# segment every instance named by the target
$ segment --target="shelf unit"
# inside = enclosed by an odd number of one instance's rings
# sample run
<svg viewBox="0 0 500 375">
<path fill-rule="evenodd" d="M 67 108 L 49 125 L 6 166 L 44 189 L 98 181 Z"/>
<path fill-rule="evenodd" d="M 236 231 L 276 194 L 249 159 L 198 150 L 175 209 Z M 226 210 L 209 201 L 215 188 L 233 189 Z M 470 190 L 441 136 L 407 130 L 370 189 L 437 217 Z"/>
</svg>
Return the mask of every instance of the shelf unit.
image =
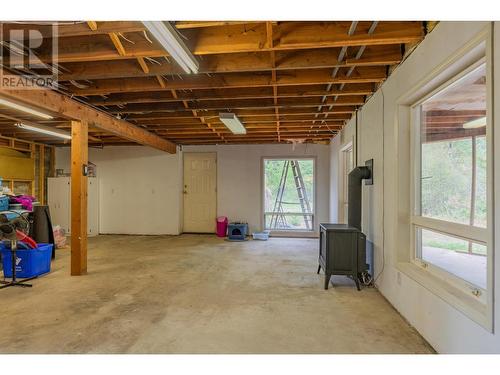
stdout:
<svg viewBox="0 0 500 375">
<path fill-rule="evenodd" d="M 47 183 L 46 178 L 54 175 L 54 168 L 55 162 L 54 158 L 55 154 L 54 146 L 51 146 L 4 136 L 0 136 L 0 146 L 20 153 L 27 156 L 31 159 L 33 170 L 28 179 L 25 172 L 18 175 L 14 172 L 6 176 L 0 175 L 3 178 L 2 185 L 7 187 L 16 194 L 25 194 L 34 196 L 41 204 L 46 204 L 47 198 Z"/>
</svg>

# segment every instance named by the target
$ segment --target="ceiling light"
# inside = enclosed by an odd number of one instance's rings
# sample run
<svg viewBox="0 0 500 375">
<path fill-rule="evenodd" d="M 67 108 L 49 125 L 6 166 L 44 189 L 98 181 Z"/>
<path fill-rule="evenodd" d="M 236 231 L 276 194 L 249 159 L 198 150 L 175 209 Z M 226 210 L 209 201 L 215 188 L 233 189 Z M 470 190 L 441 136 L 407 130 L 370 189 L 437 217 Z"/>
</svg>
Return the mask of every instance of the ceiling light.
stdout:
<svg viewBox="0 0 500 375">
<path fill-rule="evenodd" d="M 186 73 L 198 73 L 199 67 L 199 63 L 185 44 L 181 38 L 180 34 L 177 31 L 169 22 L 157 21 L 143 21 L 143 23 L 147 29 L 153 36 L 179 65 Z"/>
<path fill-rule="evenodd" d="M 54 118 L 53 117 L 49 115 L 39 111 L 23 105 L 18 104 L 14 102 L 0 98 L 0 105 L 2 105 L 10 108 L 16 110 L 39 117 L 40 118 L 49 120 Z"/>
<path fill-rule="evenodd" d="M 470 121 L 464 123 L 463 126 L 464 129 L 475 129 L 483 127 L 487 126 L 486 125 L 486 117 L 483 117 Z"/>
<path fill-rule="evenodd" d="M 22 123 L 19 123 L 15 125 L 22 129 L 36 132 L 41 133 L 52 136 L 62 138 L 68 140 L 72 139 L 71 138 L 71 134 L 67 132 L 57 129 L 46 126 L 40 125 L 30 125 Z"/>
<path fill-rule="evenodd" d="M 235 114 L 231 113 L 219 113 L 219 117 L 220 119 L 230 131 L 234 134 L 246 134 L 246 129 L 239 119 Z"/>
</svg>

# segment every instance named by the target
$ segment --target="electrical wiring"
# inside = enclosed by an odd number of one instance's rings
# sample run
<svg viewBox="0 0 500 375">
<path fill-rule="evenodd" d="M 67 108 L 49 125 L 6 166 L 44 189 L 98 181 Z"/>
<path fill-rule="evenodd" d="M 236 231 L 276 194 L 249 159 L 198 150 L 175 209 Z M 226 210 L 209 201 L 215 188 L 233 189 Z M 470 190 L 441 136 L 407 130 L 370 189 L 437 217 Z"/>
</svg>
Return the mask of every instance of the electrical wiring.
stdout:
<svg viewBox="0 0 500 375">
<path fill-rule="evenodd" d="M 124 40 L 132 44 L 135 44 L 135 42 L 131 40 L 126 37 L 125 37 L 123 33 L 118 33 L 118 36 L 122 38 Z"/>
<path fill-rule="evenodd" d="M 151 44 L 153 44 L 153 41 L 149 37 L 146 31 L 146 30 L 143 31 L 145 39 Z"/>
<path fill-rule="evenodd" d="M 80 89 L 85 89 L 89 87 L 88 85 L 81 84 L 74 80 L 70 80 L 69 82 L 74 86 Z"/>
</svg>

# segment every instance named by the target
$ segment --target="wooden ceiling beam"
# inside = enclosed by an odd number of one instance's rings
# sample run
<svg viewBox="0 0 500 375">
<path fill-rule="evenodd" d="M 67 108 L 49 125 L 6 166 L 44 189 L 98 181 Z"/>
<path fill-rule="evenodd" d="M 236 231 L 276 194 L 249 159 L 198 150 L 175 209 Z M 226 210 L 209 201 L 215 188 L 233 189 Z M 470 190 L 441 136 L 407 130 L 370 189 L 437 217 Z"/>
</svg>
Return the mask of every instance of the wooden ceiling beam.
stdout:
<svg viewBox="0 0 500 375">
<path fill-rule="evenodd" d="M 141 124 L 145 128 L 153 130 L 159 130 L 163 129 L 174 130 L 196 129 L 205 128 L 200 122 L 195 122 L 188 124 Z M 283 127 L 302 128 L 314 127 L 331 126 L 343 126 L 344 121 L 327 121 L 324 123 L 318 123 L 314 124 L 311 122 L 298 122 L 289 121 L 285 122 L 282 122 Z M 253 128 L 270 128 L 275 126 L 275 124 L 271 122 L 255 122 L 251 123 L 242 123 L 250 129 Z M 220 122 L 212 122 L 212 128 L 218 128 L 227 130 L 224 124 Z M 67 128 L 66 124 L 64 127 Z"/>
<path fill-rule="evenodd" d="M 98 29 L 98 26 L 96 21 L 87 21 L 87 24 L 90 29 L 90 30 L 95 31 Z"/>
<path fill-rule="evenodd" d="M 374 33 L 370 35 L 366 32 L 368 27 L 360 27 L 358 32 L 349 36 L 347 32 L 351 22 L 280 22 L 274 28 L 274 42 L 272 46 L 267 43 L 267 24 L 241 25 L 236 25 L 213 28 L 204 28 L 186 31 L 185 35 L 188 44 L 195 55 L 246 52 L 254 52 L 274 50 L 289 50 L 351 46 L 394 44 L 409 43 L 419 41 L 423 38 L 424 32 L 422 22 L 381 22 Z"/>
<path fill-rule="evenodd" d="M 155 112 L 157 113 L 134 114 L 127 116 L 127 121 L 136 121 L 140 122 L 144 120 L 178 119 L 183 118 L 192 118 L 192 115 L 188 112 Z M 246 117 L 259 118 L 267 116 L 274 116 L 275 114 L 273 109 L 259 108 L 261 109 L 235 109 L 234 112 L 238 117 Z M 307 107 L 305 108 L 288 108 L 280 113 L 280 116 L 313 116 L 318 112 Z M 331 110 L 328 108 L 323 108 L 319 113 L 339 114 L 352 115 L 357 107 L 349 106 L 344 107 L 335 107 Z M 208 110 L 203 112 L 205 118 L 211 119 L 212 118 L 218 118 L 220 111 Z"/>
<path fill-rule="evenodd" d="M 13 124 L 10 125 L 10 128 L 14 129 L 18 129 L 17 128 L 15 124 L 21 123 L 35 127 L 37 127 L 38 123 L 36 122 L 29 121 L 24 119 L 20 119 L 16 117 L 11 116 L 0 113 L 0 117 L 2 117 L 13 121 Z M 88 138 L 94 141 L 100 141 L 100 139 L 89 135 Z M 59 127 L 55 127 L 54 131 L 55 130 L 59 129 Z M 48 138 L 52 138 L 54 137 L 50 137 Z"/>
<path fill-rule="evenodd" d="M 426 111 L 425 114 L 428 117 L 432 118 L 436 117 L 451 116 L 485 116 L 487 111 L 483 110 L 432 110 L 430 111 Z"/>
<path fill-rule="evenodd" d="M 250 144 L 272 144 L 276 142 L 271 139 L 252 140 L 238 139 L 231 139 L 230 143 L 233 144 L 245 145 Z M 220 142 L 208 140 L 194 140 L 184 141 L 180 140 L 178 144 L 185 145 L 215 145 L 220 144 Z M 312 144 L 322 144 L 327 145 L 330 143 L 330 139 L 321 139 L 315 140 L 306 138 L 303 143 Z M 281 143 L 292 143 L 285 140 Z"/>
<path fill-rule="evenodd" d="M 208 132 L 202 133 L 197 132 L 171 133 L 168 132 L 164 133 L 159 134 L 168 139 L 174 139 L 177 141 L 180 139 L 191 139 L 216 138 L 218 137 L 213 137 L 213 133 Z M 268 130 L 260 132 L 247 132 L 245 138 L 250 138 L 248 139 L 257 138 L 276 137 L 275 129 L 273 130 Z M 320 137 L 329 138 L 333 136 L 332 132 L 327 130 L 328 131 L 319 131 L 310 134 L 314 137 Z M 288 132 L 284 131 L 282 135 L 284 139 L 290 136 L 299 136 L 303 134 L 304 130 L 303 131 L 293 132 Z M 224 133 L 225 137 L 229 137 L 233 133 L 227 132 L 229 133 Z M 303 137 L 308 139 L 308 136 Z M 225 142 L 226 138 L 222 141 Z M 231 138 L 227 138 L 228 140 Z"/>
<path fill-rule="evenodd" d="M 263 87 L 273 86 L 272 78 L 269 74 L 259 73 L 248 74 L 240 73 L 227 74 L 187 76 L 183 78 L 173 78 L 166 81 L 166 88 L 158 88 L 158 81 L 154 78 L 133 78 L 126 80 L 120 79 L 100 80 L 85 88 L 69 87 L 75 95 L 81 96 L 100 95 L 106 95 L 114 93 L 148 91 L 177 90 L 232 88 Z M 343 83 L 347 84 L 354 83 L 379 83 L 386 79 L 386 70 L 382 67 L 357 67 L 349 77 L 346 71 L 341 70 L 336 77 L 332 77 L 330 71 L 321 69 L 311 70 L 284 71 L 277 74 L 275 85 L 279 86 L 328 84 Z"/>
<path fill-rule="evenodd" d="M 42 89 L 34 90 L 10 90 L 0 89 L 0 96 L 14 101 L 45 110 L 63 117 L 76 120 L 86 121 L 93 126 L 129 140 L 167 152 L 172 153 L 176 153 L 176 145 L 145 130 L 126 121 L 117 119 L 110 115 L 80 103 L 68 97 L 51 90 Z"/>
<path fill-rule="evenodd" d="M 443 131 L 445 132 L 433 132 L 426 135 L 425 140 L 426 143 L 441 141 L 447 141 L 466 138 L 474 136 L 480 136 L 484 135 L 484 129 L 462 129 L 458 131 L 456 129 L 452 132 Z"/>
<path fill-rule="evenodd" d="M 161 57 L 166 55 L 165 50 L 154 41 L 152 45 L 142 34 L 127 34 L 127 48 L 121 53 L 116 52 L 118 48 L 116 42 L 122 43 L 119 36 L 123 33 L 115 32 L 111 32 L 106 34 L 97 34 L 87 37 L 60 38 L 58 48 L 57 62 L 61 64 L 72 62 L 87 62 L 109 60 L 113 60 L 134 59 L 138 57 Z M 42 62 L 52 62 L 52 56 L 50 50 L 47 54 L 42 53 L 38 56 Z"/>
<path fill-rule="evenodd" d="M 173 120 L 146 120 L 140 121 L 140 125 L 150 128 L 157 127 L 186 127 L 199 125 L 199 121 L 195 119 L 190 119 L 189 121 Z M 256 124 L 274 124 L 276 120 L 274 116 L 271 117 L 248 120 L 241 118 L 239 119 L 247 126 L 252 126 Z M 312 118 L 303 119 L 285 118 L 280 115 L 280 122 L 283 124 L 301 124 L 303 125 L 311 123 L 317 119 L 310 117 Z M 328 121 L 324 121 L 328 124 L 343 124 L 347 119 L 343 118 L 337 119 L 329 117 Z M 224 126 L 222 122 L 213 119 L 212 124 L 214 126 Z M 66 127 L 68 125 L 64 125 L 59 127 L 60 128 Z"/>
<path fill-rule="evenodd" d="M 271 80 L 273 92 L 273 99 L 275 112 L 276 132 L 279 143 L 281 141 L 280 128 L 280 122 L 278 100 L 278 88 L 277 84 L 276 63 L 276 57 L 274 49 L 273 51 L 274 46 L 273 31 L 273 24 L 270 22 L 266 22 L 266 28 L 267 46 L 271 49 L 270 51 L 271 75 Z"/>
<path fill-rule="evenodd" d="M 162 89 L 166 89 L 166 83 L 165 79 L 161 76 L 160 75 L 156 75 L 155 77 L 159 85 Z M 170 90 L 171 92 L 175 92 L 175 90 Z"/>
<path fill-rule="evenodd" d="M 143 23 L 139 21 L 76 21 L 72 24 L 67 21 L 58 25 L 58 37 L 62 38 L 100 34 L 109 34 L 110 32 L 127 33 L 143 33 L 146 29 Z M 181 21 L 175 23 L 175 27 L 180 30 L 200 28 L 203 27 L 215 27 L 257 23 L 261 21 Z M 30 22 L 26 20 L 25 25 L 17 23 L 4 22 L 5 32 L 14 29 L 18 30 L 20 29 L 30 30 Z M 40 28 L 43 37 L 51 37 L 52 33 L 49 26 Z"/>
<path fill-rule="evenodd" d="M 120 37 L 118 33 L 109 33 L 109 36 L 116 50 L 120 56 L 126 56 L 127 54 L 123 45 L 120 39 Z"/>
<path fill-rule="evenodd" d="M 209 129 L 205 129 L 204 131 L 185 131 L 179 132 L 163 131 L 159 131 L 158 134 L 168 139 L 193 138 L 213 137 L 217 139 L 217 135 L 209 131 Z M 310 133 L 311 134 L 327 136 L 331 137 L 333 132 L 337 132 L 341 130 L 341 128 L 331 128 L 330 130 L 326 129 L 322 129 L 320 130 L 316 129 L 311 132 L 311 129 L 295 129 L 295 131 L 291 131 L 287 129 L 283 129 L 282 136 L 285 137 L 288 135 L 297 135 Z M 257 136 L 272 136 L 276 137 L 276 132 L 275 127 L 271 129 L 267 129 L 257 130 L 253 129 L 247 130 L 246 134 L 248 137 Z M 229 140 L 232 133 L 228 131 L 220 134 L 225 138 L 219 140 L 223 141 Z"/>
<path fill-rule="evenodd" d="M 130 21 L 79 21 L 72 24 L 66 21 L 62 24 L 57 25 L 57 37 L 61 39 L 63 38 L 76 37 L 83 37 L 102 34 L 106 35 L 112 32 L 121 33 L 143 32 L 145 28 L 142 22 Z M 7 32 L 13 29 L 17 30 L 22 29 L 26 31 L 33 29 L 33 27 L 28 20 L 25 24 L 3 22 L 3 31 Z M 46 38 L 51 38 L 53 34 L 51 29 L 51 25 L 43 26 L 38 25 L 35 20 L 37 30 Z"/>
<path fill-rule="evenodd" d="M 357 66 L 383 66 L 396 64 L 401 61 L 401 49 L 395 45 L 384 46 L 367 48 L 363 58 L 358 60 L 348 58 L 341 62 L 337 62 L 338 49 L 321 49 L 297 51 L 275 52 L 275 70 L 306 69 L 314 69 Z M 59 75 L 59 81 L 107 79 L 130 77 L 144 77 L 148 76 L 185 74 L 183 70 L 176 64 L 160 58 L 155 59 L 161 64 L 151 64 L 147 72 L 138 67 L 135 60 L 130 58 L 119 60 L 70 62 L 63 65 L 67 71 Z M 232 73 L 256 71 L 269 71 L 273 69 L 267 53 L 240 53 L 227 55 L 212 55 L 204 57 L 200 62 L 200 73 Z"/>
<path fill-rule="evenodd" d="M 226 26 L 246 24 L 254 24 L 264 22 L 262 21 L 177 21 L 174 25 L 178 30 L 189 29 L 200 28 L 215 27 Z"/>
<path fill-rule="evenodd" d="M 215 133 L 207 132 L 208 133 L 201 134 L 197 133 L 193 134 L 186 134 L 164 135 L 169 139 L 177 141 L 181 139 L 194 139 L 213 138 L 221 141 Z M 326 132 L 322 132 L 307 134 L 307 135 L 302 132 L 288 132 L 285 134 L 283 134 L 283 138 L 288 138 L 292 137 L 297 138 L 304 138 L 319 137 L 328 138 L 332 137 L 332 132 L 328 131 Z M 267 133 L 252 133 L 248 132 L 243 136 L 237 137 L 241 139 L 264 138 L 277 138 L 275 132 Z M 231 140 L 235 135 L 231 133 L 226 133 L 226 140 Z"/>
<path fill-rule="evenodd" d="M 173 96 L 170 91 L 150 92 L 139 92 L 112 94 L 106 97 L 98 96 L 92 96 L 86 101 L 90 104 L 98 106 L 123 105 L 134 103 L 146 103 L 175 102 L 184 100 L 191 101 L 237 100 L 244 99 L 259 99 L 274 98 L 274 91 L 266 87 L 256 87 L 258 88 L 234 89 L 199 90 L 195 91 L 177 91 L 177 97 Z M 298 86 L 283 86 L 278 89 L 276 96 L 278 99 L 283 98 L 298 98 L 334 96 L 369 95 L 374 92 L 375 88 L 373 84 L 369 83 L 347 85 L 343 90 L 334 90 L 329 91 L 317 89 L 318 90 L 305 90 Z"/>
<path fill-rule="evenodd" d="M 284 22 L 274 26 L 275 40 L 273 46 L 269 46 L 267 39 L 265 24 L 245 25 L 236 25 L 220 27 L 192 29 L 185 32 L 186 41 L 194 55 L 203 55 L 275 51 L 327 48 L 338 48 L 346 46 L 363 46 L 400 44 L 420 42 L 423 37 L 423 31 L 422 22 L 380 22 L 375 32 L 370 35 L 362 30 L 352 35 L 347 35 L 346 28 L 349 23 L 324 22 Z M 86 36 L 60 37 L 59 54 L 58 58 L 60 63 L 67 62 L 109 60 L 130 57 L 160 57 L 165 55 L 165 51 L 155 42 L 151 43 L 147 40 L 142 32 L 127 34 L 127 38 L 132 38 L 134 42 L 127 50 L 127 56 L 116 56 L 113 49 L 100 38 L 107 36 L 96 33 L 102 31 L 103 25 L 98 28 L 90 38 Z M 40 54 L 41 61 L 49 61 L 52 56 Z M 124 33 L 119 29 L 114 29 L 107 33 Z"/>
<path fill-rule="evenodd" d="M 137 61 L 144 74 L 149 74 L 150 70 L 148 65 L 143 57 L 139 57 L 138 56 Z"/>
<path fill-rule="evenodd" d="M 279 103 L 275 103 L 272 99 L 245 100 L 233 101 L 218 101 L 192 102 L 185 106 L 184 104 L 166 103 L 132 104 L 123 107 L 115 106 L 105 107 L 109 113 L 116 114 L 149 113 L 154 112 L 190 111 L 195 110 L 199 111 L 208 110 L 224 111 L 228 110 L 241 109 L 266 108 L 291 108 L 318 107 L 321 103 L 320 99 L 314 98 L 290 99 L 281 99 Z M 327 102 L 328 105 L 343 107 L 344 106 L 360 106 L 364 104 L 364 96 L 345 96 L 339 98 L 337 101 Z"/>
<path fill-rule="evenodd" d="M 224 141 L 224 137 L 213 128 L 211 124 L 206 122 L 204 117 L 198 117 L 196 110 L 191 110 L 191 111 L 193 118 L 199 120 L 203 126 L 205 126 L 215 133 L 220 137 L 222 141 Z M 172 95 L 175 99 L 179 99 L 176 90 L 171 90 Z M 187 101 L 183 100 L 182 102 L 185 108 L 188 109 L 189 107 Z"/>
</svg>

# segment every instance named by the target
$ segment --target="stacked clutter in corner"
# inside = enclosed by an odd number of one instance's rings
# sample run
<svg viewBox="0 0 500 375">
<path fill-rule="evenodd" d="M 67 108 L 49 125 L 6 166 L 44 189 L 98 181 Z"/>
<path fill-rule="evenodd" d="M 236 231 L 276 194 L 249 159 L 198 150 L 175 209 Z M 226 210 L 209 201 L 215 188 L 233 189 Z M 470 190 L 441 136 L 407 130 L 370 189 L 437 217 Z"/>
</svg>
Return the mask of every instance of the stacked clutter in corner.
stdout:
<svg viewBox="0 0 500 375">
<path fill-rule="evenodd" d="M 16 283 L 15 277 L 24 278 L 33 278 L 41 275 L 50 272 L 51 260 L 53 249 L 53 244 L 37 243 L 26 234 L 29 232 L 29 220 L 21 214 L 11 220 L 4 214 L 0 214 L 0 252 L 2 256 L 4 278 L 13 278 L 13 282 L 1 282 L 4 284 L 15 284 L 23 286 L 31 286 L 28 284 L 23 284 L 22 281 Z M 14 251 L 11 246 L 15 246 Z"/>
</svg>

